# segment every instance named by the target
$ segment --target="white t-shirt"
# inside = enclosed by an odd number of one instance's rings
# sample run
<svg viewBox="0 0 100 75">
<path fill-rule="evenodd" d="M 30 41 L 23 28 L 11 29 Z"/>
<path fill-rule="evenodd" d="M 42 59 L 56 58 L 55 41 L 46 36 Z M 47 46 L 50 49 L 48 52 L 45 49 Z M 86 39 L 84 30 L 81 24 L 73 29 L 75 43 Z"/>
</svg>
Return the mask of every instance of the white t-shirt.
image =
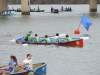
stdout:
<svg viewBox="0 0 100 75">
<path fill-rule="evenodd" d="M 22 62 L 26 63 L 30 63 L 27 65 L 24 66 L 26 67 L 30 67 L 28 68 L 32 69 L 32 60 L 30 59 L 31 60 L 26 59 Z"/>
</svg>

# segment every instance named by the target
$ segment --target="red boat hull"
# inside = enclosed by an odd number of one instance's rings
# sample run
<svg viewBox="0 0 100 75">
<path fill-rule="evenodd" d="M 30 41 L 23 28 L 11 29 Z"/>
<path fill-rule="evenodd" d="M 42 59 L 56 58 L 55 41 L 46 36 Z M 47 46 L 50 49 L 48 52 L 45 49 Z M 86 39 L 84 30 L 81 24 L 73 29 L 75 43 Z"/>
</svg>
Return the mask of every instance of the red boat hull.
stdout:
<svg viewBox="0 0 100 75">
<path fill-rule="evenodd" d="M 25 43 L 29 44 L 42 45 L 52 45 L 65 46 L 74 46 L 83 47 L 84 43 L 83 44 L 83 39 L 77 39 L 79 40 L 69 41 L 71 42 L 58 43 L 33 43 L 35 42 L 31 43 L 27 42 L 22 42 L 24 45 Z M 17 39 L 16 42 L 17 43 L 18 43 Z"/>
<path fill-rule="evenodd" d="M 58 45 L 63 46 L 76 46 L 83 47 L 83 39 L 79 39 L 79 40 L 68 42 L 63 43 L 59 43 Z"/>
</svg>

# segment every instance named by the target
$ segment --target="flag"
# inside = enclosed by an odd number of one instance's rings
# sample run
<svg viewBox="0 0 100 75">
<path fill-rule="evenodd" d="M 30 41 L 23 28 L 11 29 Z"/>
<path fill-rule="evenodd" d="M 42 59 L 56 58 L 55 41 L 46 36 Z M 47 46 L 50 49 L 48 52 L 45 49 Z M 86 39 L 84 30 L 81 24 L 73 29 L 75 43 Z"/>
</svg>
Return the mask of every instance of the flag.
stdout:
<svg viewBox="0 0 100 75">
<path fill-rule="evenodd" d="M 84 13 L 81 20 L 82 25 L 84 26 L 87 31 L 89 30 L 89 26 L 93 25 L 92 24 L 92 23 Z"/>
</svg>

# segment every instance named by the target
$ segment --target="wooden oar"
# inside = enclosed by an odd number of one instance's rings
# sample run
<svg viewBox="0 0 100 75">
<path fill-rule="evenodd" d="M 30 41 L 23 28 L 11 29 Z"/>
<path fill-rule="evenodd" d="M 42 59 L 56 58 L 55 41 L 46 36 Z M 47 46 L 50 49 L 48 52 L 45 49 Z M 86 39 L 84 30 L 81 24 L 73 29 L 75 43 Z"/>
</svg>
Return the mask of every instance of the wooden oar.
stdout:
<svg viewBox="0 0 100 75">
<path fill-rule="evenodd" d="M 66 36 L 65 32 L 64 34 L 59 34 L 59 37 L 65 37 Z M 56 36 L 51 36 L 53 37 L 49 37 L 52 38 L 56 38 Z"/>
<path fill-rule="evenodd" d="M 59 34 L 59 37 L 63 37 L 67 34 L 64 33 L 63 34 Z M 47 37 L 54 38 L 55 38 L 55 34 L 54 36 L 49 36 Z M 41 37 L 39 38 L 43 38 L 45 37 Z"/>
<path fill-rule="evenodd" d="M 88 37 L 81 37 L 81 39 L 88 40 L 90 38 Z"/>
</svg>

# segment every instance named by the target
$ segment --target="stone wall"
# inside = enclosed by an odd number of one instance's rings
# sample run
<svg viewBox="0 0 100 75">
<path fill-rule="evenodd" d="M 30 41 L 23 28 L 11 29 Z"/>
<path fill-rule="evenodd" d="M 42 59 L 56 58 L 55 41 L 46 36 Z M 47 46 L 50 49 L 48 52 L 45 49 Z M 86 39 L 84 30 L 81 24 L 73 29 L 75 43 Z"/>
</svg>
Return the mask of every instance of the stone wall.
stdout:
<svg viewBox="0 0 100 75">
<path fill-rule="evenodd" d="M 88 4 L 89 2 L 89 0 L 30 0 L 31 2 L 31 4 Z M 21 0 L 8 0 L 9 2 L 9 4 L 20 4 L 21 2 Z M 98 4 L 100 4 L 100 0 L 96 0 L 98 1 Z"/>
</svg>

